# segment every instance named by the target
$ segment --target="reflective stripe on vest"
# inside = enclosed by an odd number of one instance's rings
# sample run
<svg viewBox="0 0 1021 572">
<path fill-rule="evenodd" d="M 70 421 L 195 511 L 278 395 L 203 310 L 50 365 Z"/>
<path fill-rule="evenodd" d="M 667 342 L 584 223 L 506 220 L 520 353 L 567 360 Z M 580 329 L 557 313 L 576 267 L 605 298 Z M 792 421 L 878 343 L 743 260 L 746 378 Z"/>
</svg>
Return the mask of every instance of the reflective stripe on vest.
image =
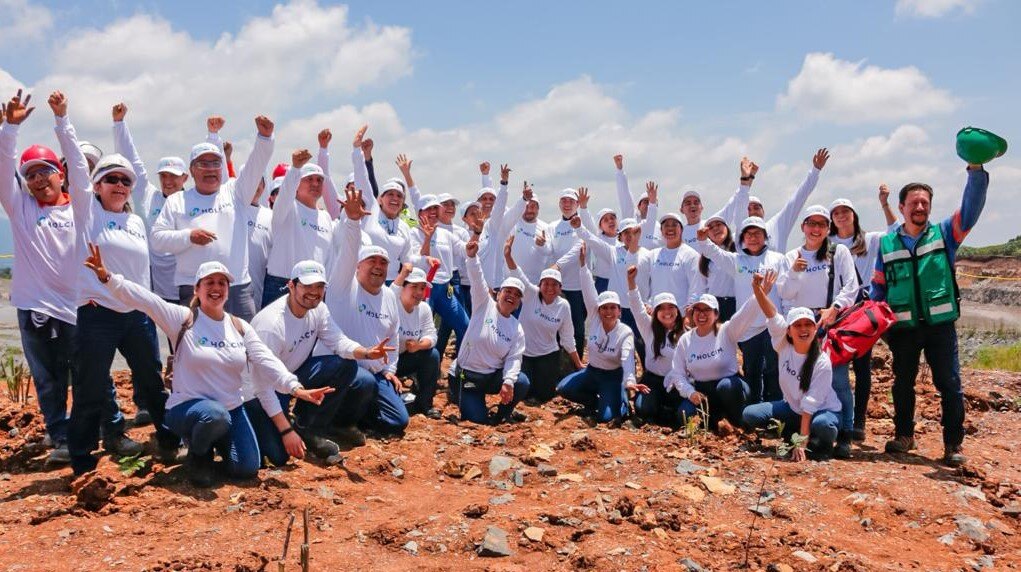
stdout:
<svg viewBox="0 0 1021 572">
<path fill-rule="evenodd" d="M 887 300 L 898 321 L 893 327 L 898 328 L 914 327 L 921 323 L 932 325 L 956 320 L 959 315 L 953 272 L 940 226 L 930 225 L 918 238 L 914 255 L 905 247 L 901 238 L 896 232 L 884 236 L 881 242 L 880 256 L 883 262 L 887 286 Z"/>
</svg>

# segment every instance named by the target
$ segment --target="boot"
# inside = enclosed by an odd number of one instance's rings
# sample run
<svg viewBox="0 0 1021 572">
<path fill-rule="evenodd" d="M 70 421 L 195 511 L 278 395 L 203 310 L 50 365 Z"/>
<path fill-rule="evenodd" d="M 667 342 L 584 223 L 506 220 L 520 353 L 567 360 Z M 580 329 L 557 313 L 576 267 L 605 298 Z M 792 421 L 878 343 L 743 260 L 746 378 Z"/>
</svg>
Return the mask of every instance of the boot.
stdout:
<svg viewBox="0 0 1021 572">
<path fill-rule="evenodd" d="M 851 448 L 852 434 L 850 431 L 840 430 L 838 434 L 836 446 L 833 452 L 834 458 L 841 459 L 851 459 Z"/>
</svg>

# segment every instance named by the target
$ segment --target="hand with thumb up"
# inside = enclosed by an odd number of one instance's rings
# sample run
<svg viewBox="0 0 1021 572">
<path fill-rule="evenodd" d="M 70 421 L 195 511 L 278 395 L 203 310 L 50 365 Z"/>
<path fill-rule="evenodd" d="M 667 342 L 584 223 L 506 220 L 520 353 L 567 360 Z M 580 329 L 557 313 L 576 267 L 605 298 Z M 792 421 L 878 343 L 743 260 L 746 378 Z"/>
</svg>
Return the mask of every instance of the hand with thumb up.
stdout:
<svg viewBox="0 0 1021 572">
<path fill-rule="evenodd" d="M 796 272 L 804 272 L 807 268 L 808 264 L 806 259 L 802 257 L 801 251 L 799 250 L 796 258 L 792 266 L 792 270 Z"/>
</svg>

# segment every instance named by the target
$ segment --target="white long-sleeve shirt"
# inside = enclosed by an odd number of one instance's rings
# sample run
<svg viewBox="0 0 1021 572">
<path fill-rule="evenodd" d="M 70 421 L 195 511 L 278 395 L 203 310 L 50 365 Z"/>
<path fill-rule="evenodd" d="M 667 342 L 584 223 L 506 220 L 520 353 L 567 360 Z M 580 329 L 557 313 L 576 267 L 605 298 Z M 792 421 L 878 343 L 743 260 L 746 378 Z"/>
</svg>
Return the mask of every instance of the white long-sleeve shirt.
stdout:
<svg viewBox="0 0 1021 572">
<path fill-rule="evenodd" d="M 747 330 L 762 314 L 755 300 L 749 300 L 741 305 L 730 320 L 719 326 L 718 332 L 699 337 L 696 329 L 689 330 L 682 335 L 678 343 L 678 349 L 674 354 L 669 374 L 665 378 L 664 383 L 666 390 L 675 389 L 683 398 L 688 398 L 695 391 L 694 382 L 714 381 L 735 375 L 738 371 L 737 353 L 738 343 Z"/>
<path fill-rule="evenodd" d="M 289 166 L 272 211 L 272 225 L 273 239 L 267 263 L 267 271 L 271 276 L 288 278 L 293 267 L 299 261 L 311 259 L 323 264 L 328 269 L 331 265 L 331 243 L 333 228 L 332 218 L 327 211 L 308 207 L 297 201 L 296 194 L 300 181 L 300 170 Z"/>
<path fill-rule="evenodd" d="M 257 307 L 261 304 L 265 279 L 267 272 L 267 262 L 273 241 L 272 226 L 272 210 L 264 206 L 248 205 L 245 210 L 246 221 L 248 230 L 249 260 L 248 268 L 252 281 L 252 294 Z M 290 271 L 282 277 L 290 277 Z"/>
<path fill-rule="evenodd" d="M 652 250 L 640 258 L 638 268 L 637 283 L 644 299 L 650 299 L 659 293 L 666 292 L 674 294 L 682 308 L 689 303 L 693 294 L 705 292 L 705 278 L 698 270 L 699 255 L 695 250 L 682 242 L 677 248 L 659 247 Z"/>
<path fill-rule="evenodd" d="M 734 297 L 735 293 L 733 276 L 720 269 L 719 266 L 710 260 L 708 260 L 708 274 L 705 278 L 706 293 L 712 294 L 718 298 L 723 297 Z M 701 260 L 698 267 L 701 268 Z"/>
<path fill-rule="evenodd" d="M 625 386 L 636 382 L 634 334 L 628 326 L 619 320 L 609 332 L 604 329 L 598 310 L 598 296 L 591 273 L 587 267 L 580 267 L 581 289 L 588 316 L 586 325 L 587 338 L 586 355 L 589 366 L 611 371 L 623 367 L 623 382 Z"/>
<path fill-rule="evenodd" d="M 860 286 L 867 288 L 870 286 L 872 274 L 875 268 L 876 261 L 879 251 L 881 239 L 887 232 L 866 232 L 864 239 L 867 246 L 866 254 L 859 256 L 851 254 L 859 277 L 862 283 Z M 829 240 L 834 243 L 845 246 L 850 250 L 854 241 L 854 237 L 842 238 L 834 234 L 829 236 Z"/>
<path fill-rule="evenodd" d="M 294 315 L 287 304 L 289 296 L 282 296 L 264 308 L 253 318 L 251 325 L 257 335 L 289 372 L 295 372 L 310 357 L 317 342 L 321 340 L 323 345 L 339 356 L 348 359 L 353 359 L 359 344 L 348 338 L 333 320 L 327 307 L 323 303 L 308 311 L 300 318 Z M 244 402 L 258 396 L 263 409 L 271 417 L 281 412 L 280 403 L 272 391 L 272 379 L 262 379 L 266 372 L 262 370 L 253 372 L 252 380 L 256 383 L 244 383 L 243 388 Z"/>
<path fill-rule="evenodd" d="M 562 275 L 562 290 L 573 291 L 581 290 L 578 256 L 582 242 L 575 229 L 570 225 L 570 221 L 561 217 L 558 221 L 551 224 L 548 236 L 552 251 L 552 258 L 559 267 Z"/>
<path fill-rule="evenodd" d="M 551 304 L 543 303 L 538 286 L 530 280 L 519 265 L 516 269 L 508 271 L 510 275 L 521 280 L 525 286 L 519 320 L 525 334 L 525 346 L 524 357 L 537 357 L 549 354 L 558 350 L 557 335 L 560 340 L 559 346 L 569 353 L 575 352 L 574 339 L 574 328 L 570 313 L 570 306 L 564 297 L 556 296 Z"/>
<path fill-rule="evenodd" d="M 807 356 L 796 352 L 793 345 L 787 341 L 786 336 L 788 325 L 782 316 L 778 314 L 766 321 L 773 345 L 779 356 L 779 385 L 785 401 L 796 414 L 806 413 L 813 414 L 821 410 L 840 412 L 842 406 L 832 386 L 832 366 L 827 353 L 821 351 L 813 368 L 811 381 L 807 392 L 801 392 L 799 377 L 801 368 Z"/>
<path fill-rule="evenodd" d="M 621 209 L 620 214 L 621 218 L 634 218 L 642 222 L 642 231 L 641 246 L 652 250 L 662 245 L 662 241 L 658 224 L 657 210 L 647 210 L 645 219 L 641 219 L 637 207 L 638 202 L 634 198 L 630 191 L 626 173 L 622 170 L 616 170 L 615 175 L 618 200 Z M 653 209 L 651 202 L 648 208 Z M 646 221 L 651 223 L 646 227 Z"/>
<path fill-rule="evenodd" d="M 16 308 L 41 313 L 74 325 L 77 317 L 77 271 L 68 272 L 82 263 L 78 256 L 74 213 L 75 207 L 72 203 L 59 206 L 43 206 L 29 193 L 18 188 L 15 174 L 17 166 L 16 145 L 19 126 L 4 122 L 0 128 L 0 201 L 10 220 L 14 246 L 14 259 L 12 273 L 11 302 Z M 90 182 L 69 177 L 69 188 L 73 202 L 90 188 Z M 57 118 L 56 130 L 73 129 L 63 118 Z"/>
<path fill-rule="evenodd" d="M 749 201 L 750 187 L 745 185 L 740 185 L 724 206 L 709 217 L 699 220 L 697 224 L 683 223 L 682 236 L 682 241 L 690 246 L 697 240 L 697 231 L 705 225 L 706 219 L 720 216 L 731 229 L 736 228 L 741 220 L 745 218 Z"/>
<path fill-rule="evenodd" d="M 341 252 L 346 255 L 336 257 L 326 294 L 327 305 L 338 324 L 342 325 L 346 334 L 361 345 L 368 348 L 376 345 L 385 339 L 395 342 L 399 341 L 400 303 L 392 290 L 383 286 L 378 293 L 373 294 L 361 287 L 356 278 L 358 259 L 357 253 L 361 243 L 361 228 L 357 221 L 341 218 L 336 228 L 340 240 Z M 366 359 L 358 360 L 359 365 L 373 373 L 386 372 L 395 374 L 398 354 L 396 349 L 388 353 L 388 364 L 381 359 L 373 360 Z M 326 355 L 326 351 L 317 348 L 315 355 Z"/>
<path fill-rule="evenodd" d="M 817 260 L 815 251 L 807 251 L 803 246 L 790 251 L 786 255 L 787 263 L 791 269 L 780 293 L 786 308 L 803 306 L 814 309 L 821 309 L 833 305 L 842 308 L 853 306 L 859 287 L 853 260 L 849 251 L 844 245 L 836 245 L 832 260 Z M 829 274 L 831 263 L 833 267 L 834 280 L 832 301 L 828 305 L 826 297 L 829 285 Z M 793 265 L 799 254 L 809 263 L 803 272 L 793 271 Z"/>
<path fill-rule="evenodd" d="M 645 346 L 645 360 L 643 364 L 645 370 L 657 375 L 665 377 L 671 370 L 671 366 L 676 347 L 667 337 L 658 357 L 654 349 L 654 337 L 652 329 L 652 317 L 646 313 L 644 304 L 638 290 L 628 290 L 627 297 L 628 303 Z"/>
<path fill-rule="evenodd" d="M 470 278 L 467 271 L 467 256 L 455 254 L 455 269 L 458 273 L 461 285 L 470 286 Z M 443 227 L 451 232 L 461 241 L 466 243 L 471 239 L 471 233 L 464 227 L 454 224 L 447 225 L 441 223 Z"/>
<path fill-rule="evenodd" d="M 387 273 L 387 280 L 391 281 L 395 279 L 402 264 L 408 262 L 414 265 L 420 265 L 420 258 L 412 246 L 411 228 L 399 216 L 390 220 L 382 211 L 378 201 L 373 195 L 363 152 L 360 148 L 353 148 L 351 157 L 355 187 L 362 192 L 362 198 L 365 203 L 365 209 L 371 213 L 361 218 L 361 227 L 371 244 L 384 248 L 388 253 L 390 262 Z M 334 239 L 334 252 L 344 253 L 339 240 Z M 343 232 L 339 227 L 339 221 L 346 220 L 342 215 L 335 226 L 334 233 L 339 234 Z"/>
<path fill-rule="evenodd" d="M 432 284 L 440 285 L 449 283 L 452 278 L 455 262 L 458 258 L 465 256 L 465 244 L 453 233 L 444 228 L 438 226 L 430 238 L 428 256 L 435 258 L 440 261 L 440 265 L 433 277 Z M 410 234 L 412 251 L 419 254 L 423 270 L 428 271 L 428 267 L 424 264 L 426 257 L 420 253 L 425 239 L 425 235 L 421 228 L 414 228 Z"/>
<path fill-rule="evenodd" d="M 496 191 L 496 198 L 490 216 L 484 223 L 479 242 L 480 246 L 477 256 L 479 257 L 487 283 L 492 284 L 501 284 L 505 268 L 503 257 L 503 250 L 504 244 L 511 231 L 515 219 L 508 216 L 510 209 L 507 205 L 509 200 L 507 185 L 501 185 Z M 488 175 L 483 175 L 483 182 L 484 188 L 492 188 L 492 181 Z"/>
<path fill-rule="evenodd" d="M 136 181 L 132 194 L 136 213 L 141 217 L 145 225 L 147 236 L 151 234 L 153 225 L 160 213 L 166 200 L 161 187 L 150 180 L 145 165 L 136 148 L 127 125 L 124 121 L 115 121 L 113 125 L 114 146 L 115 152 L 121 154 L 130 161 L 136 176 Z M 149 250 L 152 289 L 164 299 L 176 300 L 179 295 L 174 279 L 176 268 L 176 258 L 172 253 Z"/>
<path fill-rule="evenodd" d="M 239 318 L 244 334 L 238 334 L 228 314 L 221 320 L 214 320 L 200 310 L 192 326 L 185 332 L 180 345 L 175 345 L 181 328 L 192 313 L 189 308 L 165 301 L 152 292 L 113 273 L 106 285 L 112 294 L 124 304 L 148 314 L 174 345 L 174 380 L 172 392 L 166 404 L 167 410 L 192 399 L 212 399 L 231 411 L 243 404 L 242 377 L 247 368 L 251 369 L 257 384 L 265 383 L 274 391 L 289 393 L 301 386 L 297 379 L 261 340 L 251 325 Z"/>
<path fill-rule="evenodd" d="M 200 193 L 193 187 L 168 197 L 160 214 L 154 224 L 151 236 L 152 247 L 160 251 L 174 253 L 178 259 L 174 283 L 179 286 L 193 284 L 197 269 L 204 262 L 215 260 L 225 264 L 236 280 L 235 285 L 244 285 L 250 281 L 248 266 L 248 233 L 245 209 L 250 205 L 270 159 L 274 145 L 272 138 L 258 136 L 250 156 L 236 179 L 228 179 L 217 192 L 207 195 Z M 215 233 L 216 239 L 204 246 L 191 243 L 190 236 L 193 229 L 204 229 Z"/>
<path fill-rule="evenodd" d="M 400 312 L 399 329 L 399 353 L 407 352 L 407 341 L 429 340 L 435 347 L 437 341 L 437 331 L 431 309 L 426 301 L 419 302 L 411 311 L 407 311 L 400 299 L 402 287 L 394 283 L 390 287 L 398 299 Z"/>
<path fill-rule="evenodd" d="M 538 283 L 541 272 L 549 266 L 549 258 L 552 254 L 552 249 L 549 240 L 550 234 L 547 223 L 537 219 L 530 223 L 522 220 L 519 214 L 514 217 L 515 222 L 511 230 L 515 238 L 512 248 L 512 254 L 517 264 L 533 284 Z M 544 232 L 548 242 L 543 246 L 536 245 L 536 237 Z M 513 209 L 509 216 L 514 216 Z M 519 202 L 525 205 L 525 200 Z"/>
<path fill-rule="evenodd" d="M 820 170 L 813 167 L 809 172 L 806 178 L 796 191 L 789 198 L 782 209 L 766 221 L 765 225 L 767 230 L 767 242 L 769 249 L 778 252 L 786 252 L 787 241 L 809 196 L 813 191 L 818 181 Z"/>
<path fill-rule="evenodd" d="M 616 292 L 622 301 L 628 296 L 627 278 L 627 270 L 629 266 L 639 264 L 641 260 L 648 256 L 648 251 L 640 247 L 634 252 L 628 251 L 624 244 L 618 241 L 612 246 L 601 239 L 602 235 L 596 236 L 591 232 L 583 225 L 578 231 L 578 235 L 586 244 L 590 253 L 608 260 L 612 264 L 608 267 L 606 276 L 608 283 L 607 290 Z"/>
<path fill-rule="evenodd" d="M 330 156 L 328 148 L 320 148 L 317 157 L 317 163 L 322 170 L 325 176 L 322 199 L 326 210 L 332 220 L 336 220 L 342 212 L 342 208 L 339 201 L 344 197 L 338 191 L 336 187 L 330 171 Z M 371 188 L 366 191 L 371 192 Z"/>
<path fill-rule="evenodd" d="M 777 273 L 777 281 L 769 296 L 777 308 L 782 308 L 783 304 L 779 293 L 787 279 L 790 267 L 784 255 L 766 248 L 758 255 L 753 256 L 743 252 L 731 252 L 725 251 L 709 240 L 695 242 L 700 252 L 714 262 L 718 268 L 734 278 L 736 304 L 739 306 L 754 298 L 751 286 L 752 276 L 756 273 L 763 273 L 771 269 Z M 765 317 L 759 313 L 757 318 L 747 330 L 741 341 L 746 341 L 765 330 Z"/>
<path fill-rule="evenodd" d="M 517 318 L 512 315 L 504 316 L 499 312 L 496 301 L 490 297 L 488 283 L 483 273 L 480 261 L 477 256 L 469 258 L 467 264 L 472 283 L 471 295 L 472 301 L 472 315 L 456 363 L 463 369 L 482 374 L 489 374 L 502 369 L 503 385 L 512 386 L 517 380 L 526 343 L 524 331 Z"/>
</svg>

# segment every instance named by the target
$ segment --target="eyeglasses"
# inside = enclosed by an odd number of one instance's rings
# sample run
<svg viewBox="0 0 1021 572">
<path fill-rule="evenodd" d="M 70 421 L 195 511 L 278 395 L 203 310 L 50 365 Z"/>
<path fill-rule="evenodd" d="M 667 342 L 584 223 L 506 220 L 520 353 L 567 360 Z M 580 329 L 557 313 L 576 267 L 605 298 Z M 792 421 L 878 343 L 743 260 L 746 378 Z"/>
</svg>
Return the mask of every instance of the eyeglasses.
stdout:
<svg viewBox="0 0 1021 572">
<path fill-rule="evenodd" d="M 222 169 L 222 161 L 217 159 L 218 160 L 198 160 L 193 162 L 192 165 L 197 167 L 201 169 Z"/>
<path fill-rule="evenodd" d="M 829 228 L 829 223 L 825 221 L 808 220 L 803 223 L 810 228 Z"/>
<path fill-rule="evenodd" d="M 132 180 L 125 176 L 120 176 L 113 174 L 102 177 L 102 181 L 104 184 L 115 185 L 121 185 L 127 187 L 132 186 Z"/>
<path fill-rule="evenodd" d="M 40 169 L 34 171 L 25 175 L 24 179 L 29 182 L 33 181 L 38 178 L 43 177 L 48 177 L 58 172 L 58 168 L 51 166 L 47 166 Z"/>
</svg>

